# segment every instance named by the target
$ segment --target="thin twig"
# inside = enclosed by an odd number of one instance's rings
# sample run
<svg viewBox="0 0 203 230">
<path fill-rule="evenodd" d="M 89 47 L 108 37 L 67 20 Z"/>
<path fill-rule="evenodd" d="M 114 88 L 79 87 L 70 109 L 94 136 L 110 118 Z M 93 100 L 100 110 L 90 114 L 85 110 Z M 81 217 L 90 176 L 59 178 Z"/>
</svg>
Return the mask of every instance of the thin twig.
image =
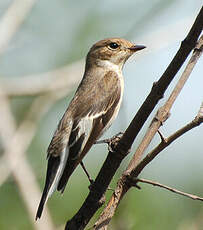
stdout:
<svg viewBox="0 0 203 230">
<path fill-rule="evenodd" d="M 158 182 L 153 181 L 145 179 L 136 178 L 135 181 L 135 183 L 140 182 L 150 184 L 154 186 L 157 186 L 168 190 L 177 194 L 179 194 L 192 199 L 194 200 L 198 200 L 203 201 L 203 198 L 192 194 L 186 193 L 181 191 L 168 186 L 160 183 Z"/>
<path fill-rule="evenodd" d="M 164 141 L 160 141 L 162 142 L 153 150 L 137 165 L 135 173 L 137 176 L 143 170 L 145 166 L 155 158 L 161 151 L 178 138 L 187 132 L 203 123 L 203 102 L 202 104 L 197 115 L 194 120 L 189 123 L 183 127 L 167 138 L 164 138 Z M 94 229 L 101 229 L 99 228 L 106 230 L 108 225 L 105 221 L 100 221 L 100 219 L 98 219 L 98 220 L 95 224 Z M 119 192 L 117 192 L 116 189 L 111 199 L 112 202 L 116 201 L 119 202 L 117 200 L 119 196 Z M 128 177 L 128 184 L 132 185 L 131 184 L 131 183 L 134 178 L 131 176 L 132 177 Z M 107 206 L 109 211 L 109 208 L 110 210 L 112 204 L 109 202 Z M 139 185 L 137 185 L 136 183 L 132 186 L 136 186 L 139 190 L 140 189 Z M 102 214 L 104 215 L 107 213 L 103 212 Z"/>
<path fill-rule="evenodd" d="M 132 159 L 131 160 L 127 169 L 127 172 L 130 172 L 136 167 L 140 160 L 146 149 L 149 145 L 154 136 L 160 127 L 168 118 L 170 113 L 170 110 L 175 101 L 179 95 L 181 91 L 189 77 L 193 69 L 200 57 L 203 51 L 203 35 L 202 35 L 199 40 L 187 65 L 179 80 L 168 99 L 164 105 L 159 109 L 151 124 L 142 141 L 138 147 Z"/>
<path fill-rule="evenodd" d="M 139 175 L 146 165 L 150 163 L 160 152 L 172 143 L 178 138 L 187 132 L 191 130 L 196 127 L 197 127 L 203 123 L 203 112 L 202 114 L 203 106 L 203 102 L 197 116 L 190 122 L 167 138 L 164 138 L 164 141 L 163 141 L 150 152 L 146 155 L 146 157 L 139 162 L 134 171 L 134 175 Z"/>
</svg>

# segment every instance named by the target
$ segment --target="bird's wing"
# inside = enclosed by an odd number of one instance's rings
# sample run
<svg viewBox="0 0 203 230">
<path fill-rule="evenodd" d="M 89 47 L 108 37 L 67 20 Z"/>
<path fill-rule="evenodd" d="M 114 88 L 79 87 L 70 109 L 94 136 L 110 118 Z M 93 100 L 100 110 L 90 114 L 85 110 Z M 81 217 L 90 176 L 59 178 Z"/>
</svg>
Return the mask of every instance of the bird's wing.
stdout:
<svg viewBox="0 0 203 230">
<path fill-rule="evenodd" d="M 83 101 L 80 105 L 76 111 L 75 119 L 70 136 L 67 148 L 69 149 L 69 154 L 63 174 L 59 182 L 57 189 L 62 192 L 64 191 L 66 184 L 70 176 L 79 163 L 80 163 L 85 155 L 98 138 L 99 138 L 110 124 L 117 114 L 121 98 L 121 88 L 120 83 L 118 77 L 115 72 L 111 72 L 113 71 L 107 73 L 97 85 L 95 90 L 94 86 Z"/>
</svg>

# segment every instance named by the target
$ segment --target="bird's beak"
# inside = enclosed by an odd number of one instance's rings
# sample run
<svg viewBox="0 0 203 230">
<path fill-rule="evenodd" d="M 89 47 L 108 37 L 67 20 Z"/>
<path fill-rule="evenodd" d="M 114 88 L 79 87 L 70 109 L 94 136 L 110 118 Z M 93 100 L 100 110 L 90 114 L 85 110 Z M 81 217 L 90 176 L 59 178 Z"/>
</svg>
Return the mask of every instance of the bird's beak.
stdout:
<svg viewBox="0 0 203 230">
<path fill-rule="evenodd" d="M 128 49 L 135 52 L 143 49 L 147 47 L 143 45 L 134 45 L 129 48 Z"/>
</svg>

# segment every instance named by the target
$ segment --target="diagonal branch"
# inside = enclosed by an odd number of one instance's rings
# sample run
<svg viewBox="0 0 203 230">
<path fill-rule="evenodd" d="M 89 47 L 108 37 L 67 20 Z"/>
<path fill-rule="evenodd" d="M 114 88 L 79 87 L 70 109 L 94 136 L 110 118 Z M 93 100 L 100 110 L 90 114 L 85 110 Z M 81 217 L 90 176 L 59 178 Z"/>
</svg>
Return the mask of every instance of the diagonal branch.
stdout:
<svg viewBox="0 0 203 230">
<path fill-rule="evenodd" d="M 149 153 L 147 155 L 144 159 L 139 162 L 134 171 L 134 175 L 139 175 L 146 165 L 150 163 L 160 152 L 172 143 L 178 138 L 187 132 L 196 127 L 197 127 L 203 123 L 203 102 L 202 104 L 199 111 L 197 116 L 190 122 L 186 125 L 167 138 L 163 138 L 165 139 Z"/>
<path fill-rule="evenodd" d="M 203 26 L 203 7 L 199 13 L 191 29 L 172 61 L 169 65 L 166 70 L 161 77 L 158 82 L 155 83 L 150 93 L 146 99 L 137 113 L 116 147 L 114 152 L 109 153 L 86 199 L 80 209 L 71 220 L 68 221 L 65 229 L 77 230 L 81 230 L 85 228 L 91 218 L 95 213 L 101 206 L 103 204 L 102 199 L 113 177 L 121 162 L 129 152 L 129 148 L 130 149 L 136 137 L 147 119 L 158 102 L 163 96 L 164 93 L 180 68 L 181 67 L 191 51 L 195 46 L 198 38 L 202 30 Z M 122 193 L 120 189 L 120 194 L 125 194 L 129 187 L 125 185 L 122 189 Z M 112 216 L 108 216 L 106 220 L 107 226 Z M 119 195 L 114 193 L 115 196 Z"/>
<path fill-rule="evenodd" d="M 189 123 L 183 127 L 167 138 L 164 138 L 160 144 L 149 153 L 147 155 L 136 167 L 134 171 L 134 177 L 130 175 L 127 178 L 128 187 L 133 185 L 139 189 L 140 187 L 135 183 L 134 183 L 137 177 L 145 167 L 148 164 L 164 149 L 170 144 L 178 138 L 187 132 L 203 123 L 203 102 L 202 104 L 199 111 L 197 116 Z M 109 202 L 107 206 L 104 210 L 97 222 L 94 224 L 95 229 L 107 229 L 108 224 L 109 222 L 106 216 L 110 214 L 108 213 L 111 211 L 115 212 L 115 210 L 111 207 L 112 203 Z M 119 193 L 115 190 L 115 191 L 110 201 L 113 202 L 117 202 L 115 203 L 119 202 L 117 201 Z"/>
<path fill-rule="evenodd" d="M 131 172 L 136 167 L 145 151 L 148 146 L 156 133 L 165 120 L 168 119 L 170 110 L 181 91 L 189 77 L 193 69 L 200 57 L 203 51 L 203 35 L 202 35 L 199 40 L 187 65 L 184 71 L 175 87 L 170 96 L 164 105 L 159 109 L 150 126 L 148 130 L 141 143 L 137 149 L 128 167 L 127 172 Z"/>
<path fill-rule="evenodd" d="M 120 201 L 126 193 L 130 188 L 131 186 L 129 183 L 129 177 L 136 177 L 139 175 L 137 171 L 137 166 L 145 150 L 151 141 L 158 129 L 167 118 L 171 107 L 179 94 L 190 74 L 196 63 L 201 55 L 202 51 L 203 43 L 203 35 L 199 41 L 198 45 L 197 45 L 189 62 L 186 67 L 186 68 L 176 86 L 171 95 L 163 107 L 160 108 L 156 116 L 153 120 L 146 134 L 134 155 L 128 166 L 126 170 L 122 175 L 118 182 L 117 188 L 116 189 L 108 203 L 107 207 L 104 210 L 95 225 L 95 229 L 107 229 L 108 224 L 113 216 Z M 193 26 L 196 24 L 201 15 L 203 21 L 203 8 L 202 8 Z M 180 49 L 171 63 L 175 65 L 176 64 L 172 62 L 176 59 L 177 55 L 181 49 Z M 188 45 L 188 35 L 184 41 Z M 194 32 L 194 28 L 192 28 L 189 33 Z M 203 23 L 199 23 L 202 25 L 199 27 L 203 28 Z M 171 69 L 170 64 L 168 68 Z M 160 82 L 158 81 L 155 86 Z M 180 65 L 177 62 L 176 65 Z M 183 46 L 183 41 L 182 44 Z M 180 59 L 176 60 L 177 61 Z"/>
</svg>

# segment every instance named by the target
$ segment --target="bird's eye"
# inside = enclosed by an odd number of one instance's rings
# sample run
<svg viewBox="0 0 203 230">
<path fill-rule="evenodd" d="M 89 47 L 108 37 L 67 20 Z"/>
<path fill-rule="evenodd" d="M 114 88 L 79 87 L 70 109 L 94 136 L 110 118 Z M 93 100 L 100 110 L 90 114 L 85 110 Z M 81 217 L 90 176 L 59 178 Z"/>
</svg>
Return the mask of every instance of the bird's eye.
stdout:
<svg viewBox="0 0 203 230">
<path fill-rule="evenodd" d="M 116 43 L 114 42 L 110 43 L 109 46 L 110 48 L 115 50 L 116 49 L 120 46 Z"/>
</svg>

